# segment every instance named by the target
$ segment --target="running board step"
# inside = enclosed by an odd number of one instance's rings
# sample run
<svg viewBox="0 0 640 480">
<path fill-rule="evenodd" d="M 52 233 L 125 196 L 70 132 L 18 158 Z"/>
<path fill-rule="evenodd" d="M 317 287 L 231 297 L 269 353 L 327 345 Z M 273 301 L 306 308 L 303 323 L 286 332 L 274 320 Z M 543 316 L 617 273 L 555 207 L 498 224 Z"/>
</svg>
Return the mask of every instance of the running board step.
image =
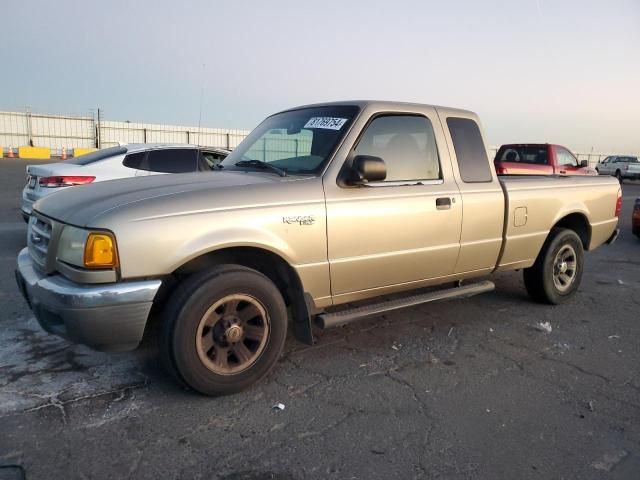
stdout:
<svg viewBox="0 0 640 480">
<path fill-rule="evenodd" d="M 495 286 L 493 282 L 489 281 L 483 281 L 477 283 L 446 289 L 436 291 L 378 303 L 333 313 L 323 313 L 316 316 L 315 321 L 317 326 L 324 329 L 343 325 L 362 318 L 377 315 L 394 310 L 417 305 L 425 303 L 456 298 L 464 298 L 473 296 L 494 290 Z"/>
</svg>

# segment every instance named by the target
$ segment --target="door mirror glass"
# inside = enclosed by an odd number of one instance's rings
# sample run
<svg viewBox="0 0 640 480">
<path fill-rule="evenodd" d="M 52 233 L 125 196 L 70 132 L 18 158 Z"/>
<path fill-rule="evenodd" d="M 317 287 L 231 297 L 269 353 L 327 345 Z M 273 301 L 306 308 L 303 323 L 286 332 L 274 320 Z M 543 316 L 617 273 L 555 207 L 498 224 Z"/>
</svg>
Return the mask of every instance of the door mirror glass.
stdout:
<svg viewBox="0 0 640 480">
<path fill-rule="evenodd" d="M 584 168 L 589 166 L 589 162 L 587 160 L 583 160 L 581 161 L 580 162 L 580 167 Z"/>
<path fill-rule="evenodd" d="M 354 185 L 360 185 L 368 182 L 383 181 L 386 179 L 387 172 L 385 162 L 379 157 L 364 155 L 358 155 L 353 160 L 352 174 L 350 183 Z"/>
</svg>

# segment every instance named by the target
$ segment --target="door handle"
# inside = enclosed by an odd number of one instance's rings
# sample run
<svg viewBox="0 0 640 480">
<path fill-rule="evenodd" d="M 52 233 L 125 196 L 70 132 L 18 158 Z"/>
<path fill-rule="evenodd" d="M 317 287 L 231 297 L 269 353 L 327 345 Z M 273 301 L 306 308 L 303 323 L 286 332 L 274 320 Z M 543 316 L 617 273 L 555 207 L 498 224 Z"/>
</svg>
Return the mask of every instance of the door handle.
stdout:
<svg viewBox="0 0 640 480">
<path fill-rule="evenodd" d="M 440 210 L 449 209 L 451 208 L 451 198 L 447 197 L 436 198 L 436 209 Z"/>
<path fill-rule="evenodd" d="M 567 173 L 566 170 L 560 170 L 559 173 L 562 174 L 566 174 Z"/>
</svg>

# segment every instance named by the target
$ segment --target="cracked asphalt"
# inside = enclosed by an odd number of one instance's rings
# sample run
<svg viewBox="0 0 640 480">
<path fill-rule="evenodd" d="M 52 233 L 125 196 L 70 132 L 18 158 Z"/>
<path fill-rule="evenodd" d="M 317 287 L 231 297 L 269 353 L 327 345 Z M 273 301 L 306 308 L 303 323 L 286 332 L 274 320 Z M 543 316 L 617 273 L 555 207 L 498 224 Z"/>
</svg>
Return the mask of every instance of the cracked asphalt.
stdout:
<svg viewBox="0 0 640 480">
<path fill-rule="evenodd" d="M 1 159 L 0 170 L 0 465 L 21 465 L 28 479 L 79 478 L 214 478 L 234 480 L 330 478 L 341 479 L 402 479 L 421 478 L 476 479 L 638 479 L 640 467 L 640 241 L 629 233 L 633 199 L 640 195 L 640 184 L 625 184 L 621 236 L 615 244 L 588 254 L 581 292 L 569 304 L 552 307 L 529 302 L 519 272 L 496 275 L 496 292 L 465 300 L 420 306 L 317 334 L 318 342 L 311 348 L 290 339 L 277 368 L 262 382 L 244 393 L 224 398 L 207 398 L 177 388 L 161 370 L 152 338 L 136 352 L 119 354 L 98 353 L 43 333 L 20 296 L 13 278 L 15 256 L 25 243 L 26 227 L 19 215 L 19 196 L 24 183 L 24 161 Z M 9 478 L 18 471 L 0 468 L 0 479 Z M 549 321 L 552 331 L 547 333 L 536 326 Z M 280 401 L 285 410 L 271 408 Z"/>
</svg>

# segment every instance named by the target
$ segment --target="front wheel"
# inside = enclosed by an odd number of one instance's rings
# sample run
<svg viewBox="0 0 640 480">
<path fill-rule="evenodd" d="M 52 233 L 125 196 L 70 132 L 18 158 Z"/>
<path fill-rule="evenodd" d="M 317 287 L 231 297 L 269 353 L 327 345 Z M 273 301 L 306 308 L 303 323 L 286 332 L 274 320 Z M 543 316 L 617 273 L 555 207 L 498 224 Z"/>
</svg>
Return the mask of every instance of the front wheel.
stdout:
<svg viewBox="0 0 640 480">
<path fill-rule="evenodd" d="M 621 185 L 623 182 L 623 178 L 621 173 L 618 169 L 618 171 L 616 171 L 615 176 L 618 180 Z"/>
<path fill-rule="evenodd" d="M 573 230 L 557 228 L 552 230 L 536 260 L 533 266 L 524 270 L 524 282 L 529 295 L 535 300 L 543 303 L 560 304 L 570 299 L 576 292 L 580 284 L 583 272 L 584 251 L 581 239 Z"/>
<path fill-rule="evenodd" d="M 245 267 L 233 265 L 221 265 L 186 279 L 176 290 L 169 300 L 163 320 L 161 339 L 161 354 L 166 367 L 181 383 L 205 395 L 224 395 L 238 392 L 248 387 L 266 375 L 278 360 L 285 342 L 287 327 L 287 313 L 283 298 L 273 282 L 259 272 Z"/>
</svg>

